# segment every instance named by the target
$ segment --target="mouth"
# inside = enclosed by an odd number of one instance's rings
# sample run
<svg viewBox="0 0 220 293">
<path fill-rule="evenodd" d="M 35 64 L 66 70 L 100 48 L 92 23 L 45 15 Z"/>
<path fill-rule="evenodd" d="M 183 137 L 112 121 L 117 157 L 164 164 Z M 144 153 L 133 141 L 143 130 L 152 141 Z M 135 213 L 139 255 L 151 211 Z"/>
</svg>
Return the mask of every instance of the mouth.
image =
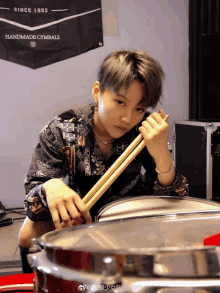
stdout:
<svg viewBox="0 0 220 293">
<path fill-rule="evenodd" d="M 127 128 L 126 128 L 115 126 L 116 128 L 122 131 L 127 131 Z"/>
</svg>

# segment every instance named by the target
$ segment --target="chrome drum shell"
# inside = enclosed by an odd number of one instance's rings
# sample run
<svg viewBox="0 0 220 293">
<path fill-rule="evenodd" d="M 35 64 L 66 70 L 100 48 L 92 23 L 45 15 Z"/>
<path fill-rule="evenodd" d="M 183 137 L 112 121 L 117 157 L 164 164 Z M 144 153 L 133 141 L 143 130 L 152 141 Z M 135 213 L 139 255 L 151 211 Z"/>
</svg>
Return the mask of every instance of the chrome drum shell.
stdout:
<svg viewBox="0 0 220 293">
<path fill-rule="evenodd" d="M 49 232 L 38 239 L 38 243 L 42 248 L 41 252 L 29 254 L 29 262 L 35 270 L 41 292 L 75 292 L 80 292 L 79 288 L 84 292 L 102 292 L 103 279 L 107 280 L 104 259 L 108 258 L 114 262 L 111 269 L 113 282 L 120 279 L 119 287 L 114 287 L 112 292 L 122 292 L 195 293 L 220 292 L 220 247 L 212 246 L 203 246 L 203 238 L 219 231 L 220 223 L 220 209 L 215 209 L 198 210 L 156 215 L 142 216 L 106 221 L 83 225 L 57 231 Z"/>
</svg>

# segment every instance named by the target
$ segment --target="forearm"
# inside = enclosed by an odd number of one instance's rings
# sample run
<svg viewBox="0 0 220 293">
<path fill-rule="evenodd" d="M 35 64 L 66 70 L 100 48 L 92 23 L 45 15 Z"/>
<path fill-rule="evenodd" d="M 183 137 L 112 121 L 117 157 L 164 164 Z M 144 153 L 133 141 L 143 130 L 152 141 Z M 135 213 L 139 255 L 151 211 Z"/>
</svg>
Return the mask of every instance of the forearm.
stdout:
<svg viewBox="0 0 220 293">
<path fill-rule="evenodd" d="M 175 179 L 176 174 L 175 167 L 171 172 L 170 170 L 173 164 L 173 161 L 171 157 L 170 151 L 167 148 L 167 151 L 163 154 L 161 154 L 160 158 L 154 159 L 156 164 L 156 167 L 159 172 L 163 174 L 164 175 L 157 173 L 159 184 L 163 187 L 167 187 L 172 185 Z"/>
</svg>

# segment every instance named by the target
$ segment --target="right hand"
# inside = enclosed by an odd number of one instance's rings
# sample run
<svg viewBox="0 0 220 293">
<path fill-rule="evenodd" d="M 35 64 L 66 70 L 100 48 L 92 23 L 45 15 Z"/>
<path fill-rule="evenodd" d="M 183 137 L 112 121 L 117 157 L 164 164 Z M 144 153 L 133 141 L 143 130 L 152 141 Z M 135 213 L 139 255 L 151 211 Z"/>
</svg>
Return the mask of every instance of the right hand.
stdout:
<svg viewBox="0 0 220 293">
<path fill-rule="evenodd" d="M 70 188 L 60 179 L 52 179 L 44 183 L 44 188 L 46 195 L 48 206 L 50 210 L 55 227 L 58 230 L 68 227 L 72 227 L 73 225 L 77 225 L 82 224 L 82 217 L 84 218 L 86 223 L 92 223 L 91 215 L 88 209 L 80 197 L 75 191 Z M 63 220 L 60 223 L 60 217 Z"/>
</svg>

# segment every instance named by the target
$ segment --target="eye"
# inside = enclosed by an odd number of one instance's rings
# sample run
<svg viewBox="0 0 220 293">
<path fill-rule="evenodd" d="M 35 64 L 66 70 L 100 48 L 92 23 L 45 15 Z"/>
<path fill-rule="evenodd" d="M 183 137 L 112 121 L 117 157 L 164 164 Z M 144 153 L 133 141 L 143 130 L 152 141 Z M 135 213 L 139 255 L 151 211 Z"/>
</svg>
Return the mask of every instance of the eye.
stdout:
<svg viewBox="0 0 220 293">
<path fill-rule="evenodd" d="M 119 100 L 117 100 L 118 104 L 120 105 L 125 104 L 123 101 Z"/>
<path fill-rule="evenodd" d="M 144 113 L 145 111 L 145 109 L 141 108 L 139 108 L 137 109 L 139 113 Z"/>
</svg>

